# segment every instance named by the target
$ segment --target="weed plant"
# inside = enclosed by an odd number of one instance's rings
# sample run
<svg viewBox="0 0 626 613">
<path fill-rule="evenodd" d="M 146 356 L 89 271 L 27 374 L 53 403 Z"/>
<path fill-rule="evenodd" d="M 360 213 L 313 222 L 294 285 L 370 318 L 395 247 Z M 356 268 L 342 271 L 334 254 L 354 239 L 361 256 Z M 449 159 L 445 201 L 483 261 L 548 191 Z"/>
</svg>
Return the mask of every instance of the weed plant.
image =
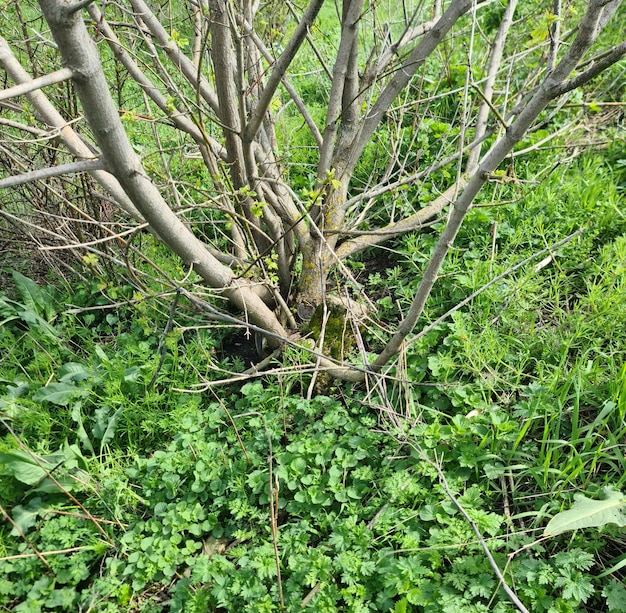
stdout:
<svg viewBox="0 0 626 613">
<path fill-rule="evenodd" d="M 0 296 L 0 504 L 5 520 L 0 528 L 0 611 L 134 612 L 277 611 L 515 612 L 481 546 L 485 543 L 508 583 L 531 612 L 626 611 L 624 529 L 614 522 L 544 538 L 541 534 L 549 519 L 571 506 L 576 492 L 600 500 L 604 486 L 625 492 L 626 372 L 624 357 L 626 322 L 626 243 L 614 154 L 611 166 L 595 155 L 574 161 L 580 171 L 565 184 L 557 167 L 525 199 L 506 207 L 488 206 L 516 196 L 516 185 L 496 185 L 469 217 L 425 316 L 431 320 L 511 266 L 584 225 L 589 228 L 538 268 L 535 261 L 478 296 L 474 301 L 409 346 L 395 372 L 404 382 L 383 392 L 335 388 L 331 395 L 305 400 L 310 374 L 270 377 L 193 394 L 178 391 L 215 376 L 206 364 L 228 366 L 219 352 L 220 330 L 177 326 L 164 337 L 168 311 L 157 300 L 138 300 L 132 288 L 83 283 L 70 288 L 46 288 L 14 272 L 12 294 Z M 414 290 L 415 273 L 432 249 L 432 235 L 398 242 L 387 269 L 369 277 L 369 287 L 378 300 L 381 318 L 396 319 Z M 531 166 L 517 169 L 521 179 L 537 176 Z M 175 321 L 191 320 L 198 315 L 182 312 Z"/>
</svg>

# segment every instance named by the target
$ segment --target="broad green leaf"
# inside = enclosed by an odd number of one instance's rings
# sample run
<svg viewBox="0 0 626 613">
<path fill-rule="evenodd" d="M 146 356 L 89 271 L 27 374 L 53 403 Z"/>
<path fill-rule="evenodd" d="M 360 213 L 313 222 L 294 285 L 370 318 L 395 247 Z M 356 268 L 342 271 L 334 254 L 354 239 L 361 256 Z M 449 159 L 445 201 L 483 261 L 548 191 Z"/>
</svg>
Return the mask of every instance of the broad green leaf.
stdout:
<svg viewBox="0 0 626 613">
<path fill-rule="evenodd" d="M 14 399 L 21 398 L 27 395 L 30 390 L 30 384 L 26 382 L 17 380 L 13 380 L 12 382 L 8 381 L 5 382 L 9 384 L 6 387 L 6 394 L 5 398 Z"/>
<path fill-rule="evenodd" d="M 92 455 L 95 455 L 95 451 L 90 439 L 85 429 L 83 419 L 80 402 L 78 402 L 73 405 L 71 416 L 72 420 L 76 422 L 77 426 L 76 429 L 76 433 L 79 440 L 86 449 L 91 452 Z"/>
<path fill-rule="evenodd" d="M 626 497 L 620 492 L 611 488 L 603 488 L 604 500 L 598 500 L 590 499 L 580 494 L 574 496 L 575 502 L 569 510 L 559 513 L 552 518 L 544 530 L 544 536 L 555 536 L 564 532 L 591 527 L 599 527 L 611 523 L 626 527 Z"/>
<path fill-rule="evenodd" d="M 42 317 L 37 314 L 34 310 L 29 307 L 27 308 L 23 308 L 19 313 L 19 317 L 28 324 L 30 328 L 37 330 L 48 337 L 49 339 L 58 343 L 60 342 L 58 336 L 57 330 Z"/>
<path fill-rule="evenodd" d="M 103 363 L 107 363 L 110 361 L 108 357 L 104 351 L 99 345 L 95 345 L 94 350 L 97 356 Z"/>
<path fill-rule="evenodd" d="M 73 476 L 84 474 L 84 479 L 85 481 L 89 479 L 89 475 L 86 471 L 88 467 L 86 460 L 77 444 L 71 444 L 65 439 L 63 446 L 63 452 L 65 459 L 65 466 L 69 469 L 73 469 Z"/>
<path fill-rule="evenodd" d="M 49 321 L 56 315 L 56 311 L 48 294 L 43 290 L 32 280 L 13 269 L 12 274 L 14 283 L 22 299 L 22 303 L 33 311 L 38 315 L 44 317 Z"/>
<path fill-rule="evenodd" d="M 8 453 L 0 453 L 0 464 L 4 465 L 4 470 L 19 481 L 28 485 L 33 485 L 45 478 L 46 473 L 41 467 L 34 463 L 30 457 L 26 458 L 20 458 L 17 451 Z"/>
<path fill-rule="evenodd" d="M 20 318 L 17 315 L 13 316 L 7 317 L 1 321 L 0 322 L 0 327 L 12 321 L 19 319 Z"/>
<path fill-rule="evenodd" d="M 12 274 L 14 283 L 20 295 L 23 305 L 30 308 L 35 312 L 39 314 L 43 313 L 43 303 L 42 292 L 38 285 L 32 280 L 13 269 Z"/>
<path fill-rule="evenodd" d="M 8 317 L 10 318 L 15 316 L 17 311 L 14 302 L 4 297 L 0 297 L 0 317 Z M 0 326 L 3 322 L 0 322 Z"/>
<path fill-rule="evenodd" d="M 19 319 L 18 312 L 16 307 L 13 302 L 13 301 L 0 297 L 0 327 L 1 327 L 13 320 Z"/>
<path fill-rule="evenodd" d="M 606 599 L 607 609 L 610 612 L 620 613 L 626 610 L 626 587 L 615 579 L 613 579 L 604 587 L 602 594 Z"/>
<path fill-rule="evenodd" d="M 77 480 L 68 475 L 55 475 L 55 482 L 50 478 L 45 479 L 33 489 L 33 492 L 51 494 L 70 492 L 81 486 L 80 485 Z"/>
<path fill-rule="evenodd" d="M 2 472 L 11 475 L 20 482 L 33 487 L 32 491 L 51 494 L 56 494 L 60 491 L 70 491 L 81 485 L 79 481 L 85 482 L 89 476 L 84 470 L 72 471 L 80 477 L 80 481 L 63 471 L 57 469 L 67 463 L 78 465 L 76 451 L 70 449 L 72 457 L 68 457 L 67 452 L 61 450 L 44 456 L 34 456 L 24 451 L 18 450 L 12 450 L 5 453 L 0 453 L 0 463 Z M 48 478 L 50 474 L 54 474 L 55 479 Z"/>
<path fill-rule="evenodd" d="M 42 508 L 45 508 L 42 499 L 39 497 L 35 497 L 30 500 L 26 506 L 19 505 L 15 506 L 12 511 L 12 517 L 13 521 L 17 527 L 13 527 L 10 535 L 19 536 L 18 528 L 24 535 L 36 522 L 39 514 Z"/>
<path fill-rule="evenodd" d="M 18 480 L 28 485 L 35 485 L 47 476 L 48 472 L 53 469 L 58 463 L 63 461 L 63 456 L 58 454 L 51 455 L 46 458 L 40 457 L 34 457 L 30 454 L 26 452 L 18 450 L 13 450 L 5 453 L 0 453 L 0 464 L 3 464 L 6 471 L 11 474 Z"/>
<path fill-rule="evenodd" d="M 33 400 L 40 402 L 46 401 L 59 406 L 67 406 L 73 398 L 80 394 L 84 394 L 84 391 L 69 383 L 63 382 L 51 383 L 46 386 L 39 389 L 33 396 Z"/>
<path fill-rule="evenodd" d="M 78 382 L 91 377 L 93 373 L 82 364 L 75 362 L 68 362 L 59 369 L 58 377 L 61 382 L 67 382 L 69 381 Z"/>
<path fill-rule="evenodd" d="M 100 450 L 113 439 L 117 425 L 118 420 L 123 411 L 123 408 L 119 408 L 112 416 L 109 416 L 109 408 L 107 407 L 96 410 L 96 424 L 92 430 L 94 437 L 100 441 Z"/>
</svg>

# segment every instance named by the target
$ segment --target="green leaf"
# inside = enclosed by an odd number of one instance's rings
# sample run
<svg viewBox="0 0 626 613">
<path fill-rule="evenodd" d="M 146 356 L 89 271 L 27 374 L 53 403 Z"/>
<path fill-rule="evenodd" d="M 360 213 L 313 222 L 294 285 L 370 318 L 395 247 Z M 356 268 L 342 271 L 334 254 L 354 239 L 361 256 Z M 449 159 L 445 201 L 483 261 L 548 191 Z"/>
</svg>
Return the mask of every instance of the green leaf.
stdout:
<svg viewBox="0 0 626 613">
<path fill-rule="evenodd" d="M 609 487 L 603 488 L 604 500 L 598 500 L 590 499 L 580 494 L 574 496 L 575 501 L 571 509 L 558 514 L 551 519 L 544 531 L 544 536 L 555 536 L 564 532 L 583 528 L 603 526 L 612 522 L 620 526 L 626 526 L 626 497 L 620 492 Z"/>
<path fill-rule="evenodd" d="M 93 375 L 92 371 L 87 369 L 84 365 L 76 362 L 68 362 L 59 369 L 58 377 L 61 382 L 79 382 L 89 378 Z"/>
<path fill-rule="evenodd" d="M 0 322 L 0 327 L 12 321 L 19 319 L 20 318 L 17 315 L 13 316 L 7 317 L 1 321 Z"/>
<path fill-rule="evenodd" d="M 66 445 L 65 450 L 60 450 L 44 456 L 39 456 L 20 450 L 13 450 L 0 454 L 0 460 L 1 470 L 23 483 L 34 487 L 32 491 L 37 492 L 57 494 L 61 491 L 71 491 L 90 478 L 85 471 L 77 470 L 71 471 L 80 478 L 69 475 L 66 469 L 82 464 L 86 466 L 86 462 L 78 450 L 73 448 L 74 446 Z M 55 479 L 48 478 L 54 472 Z M 57 469 L 61 466 L 65 467 L 63 471 Z"/>
<path fill-rule="evenodd" d="M 51 463 L 44 458 L 40 457 L 37 458 L 26 452 L 18 450 L 14 450 L 4 453 L 0 453 L 0 464 L 3 464 L 7 472 L 11 474 L 18 480 L 28 485 L 34 485 L 38 483 L 47 476 L 48 472 L 53 469 L 56 463 Z M 48 457 L 54 460 L 63 461 L 62 455 L 55 454 Z"/>
<path fill-rule="evenodd" d="M 483 470 L 487 478 L 491 480 L 495 480 L 501 477 L 505 472 L 505 466 L 500 462 L 489 463 L 489 462 L 484 465 Z"/>
<path fill-rule="evenodd" d="M 11 535 L 16 536 L 20 535 L 19 529 L 23 535 L 27 533 L 30 528 L 35 525 L 38 516 L 42 508 L 46 508 L 42 500 L 40 497 L 32 498 L 26 506 L 18 505 L 13 508 L 12 514 L 12 518 L 15 525 L 11 531 Z"/>
<path fill-rule="evenodd" d="M 40 388 L 33 396 L 33 400 L 40 402 L 46 401 L 59 406 L 67 406 L 72 399 L 79 394 L 83 394 L 84 391 L 71 384 L 64 382 L 58 383 L 51 383 L 45 387 Z"/>
<path fill-rule="evenodd" d="M 0 321 L 0 327 L 11 321 L 15 320 L 19 318 L 16 307 L 14 306 L 13 301 L 0 297 L 0 318 L 5 318 Z"/>
<path fill-rule="evenodd" d="M 95 455 L 95 451 L 90 439 L 85 429 L 81 409 L 81 404 L 78 402 L 73 405 L 71 416 L 72 420 L 76 422 L 77 426 L 76 431 L 77 437 L 84 447 L 94 455 Z"/>
<path fill-rule="evenodd" d="M 407 612 L 408 602 L 406 598 L 402 599 L 396 603 L 396 605 L 394 609 L 394 613 L 405 613 Z"/>
<path fill-rule="evenodd" d="M 71 444 L 65 439 L 63 446 L 63 451 L 65 458 L 65 466 L 69 469 L 74 469 L 78 468 L 78 472 L 75 469 L 74 473 L 84 473 L 86 480 L 88 480 L 89 476 L 87 472 L 88 466 L 86 458 L 83 455 L 78 444 Z"/>
<path fill-rule="evenodd" d="M 108 357 L 104 351 L 99 345 L 95 345 L 94 350 L 96 354 L 97 357 L 104 363 L 109 363 L 110 361 Z"/>
<path fill-rule="evenodd" d="M 626 610 L 626 587 L 621 583 L 612 578 L 608 585 L 603 590 L 602 595 L 606 598 L 607 610 L 610 612 L 620 612 Z"/>
<path fill-rule="evenodd" d="M 112 416 L 109 416 L 109 407 L 104 407 L 95 411 L 96 423 L 92 431 L 94 437 L 100 441 L 100 450 L 113 439 L 117 425 L 118 420 L 123 411 L 123 408 L 119 408 Z"/>
<path fill-rule="evenodd" d="M 21 297 L 23 305 L 29 308 L 37 314 L 40 315 L 46 314 L 46 310 L 45 305 L 46 301 L 43 293 L 40 287 L 32 280 L 13 269 L 12 274 L 14 283 Z"/>
<path fill-rule="evenodd" d="M 58 343 L 60 342 L 58 336 L 57 330 L 42 317 L 29 307 L 27 307 L 20 310 L 19 315 L 20 319 L 29 325 L 31 329 L 39 331 L 46 336 L 52 341 Z"/>
<path fill-rule="evenodd" d="M 109 420 L 105 431 L 101 439 L 101 448 L 113 439 L 116 429 L 119 418 L 123 411 L 123 408 L 119 408 L 113 415 Z"/>
</svg>

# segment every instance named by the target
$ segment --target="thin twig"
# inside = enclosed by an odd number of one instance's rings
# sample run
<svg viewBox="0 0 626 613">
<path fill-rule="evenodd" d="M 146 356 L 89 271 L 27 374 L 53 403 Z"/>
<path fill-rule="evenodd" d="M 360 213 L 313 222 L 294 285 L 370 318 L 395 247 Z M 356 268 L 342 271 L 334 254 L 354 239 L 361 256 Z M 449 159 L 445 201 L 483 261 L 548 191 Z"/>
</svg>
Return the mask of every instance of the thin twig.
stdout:
<svg viewBox="0 0 626 613">
<path fill-rule="evenodd" d="M 529 611 L 521 601 L 516 594 L 508 585 L 499 567 L 484 540 L 476 524 L 451 491 L 439 461 L 433 462 L 423 455 L 423 459 L 430 463 L 437 471 L 441 484 L 449 498 L 461 513 L 469 524 L 477 538 L 480 546 L 488 560 L 489 563 L 499 580 L 500 584 L 518 610 L 522 613 L 530 613 Z"/>
<path fill-rule="evenodd" d="M 319 591 L 321 587 L 321 582 L 318 582 L 310 591 L 301 602 L 301 608 L 304 609 L 309 603 L 312 599 Z"/>
<path fill-rule="evenodd" d="M 94 159 L 64 164 L 52 167 L 34 170 L 0 180 L 0 189 L 10 187 L 14 187 L 38 180 L 42 180 L 63 175 L 76 173 L 100 171 L 106 168 L 104 160 Z"/>
<path fill-rule="evenodd" d="M 34 545 L 33 545 L 19 526 L 8 514 L 2 506 L 0 506 L 0 512 L 4 517 L 13 527 L 13 528 L 20 536 L 27 545 L 27 546 L 33 550 L 34 554 L 24 554 L 24 557 L 28 557 L 37 556 L 47 567 L 51 566 L 49 564 L 41 552 L 40 553 Z M 6 559 L 8 558 L 0 558 L 0 560 Z"/>
<path fill-rule="evenodd" d="M 93 545 L 87 545 L 85 546 L 79 546 L 65 549 L 48 551 L 42 552 L 19 554 L 8 556 L 0 557 L 0 562 L 8 561 L 33 557 L 43 557 L 43 561 L 48 567 L 49 565 L 44 556 L 58 555 L 83 551 L 93 550 Z"/>
<path fill-rule="evenodd" d="M 223 401 L 213 389 L 209 388 L 213 395 L 220 405 L 228 417 L 230 422 L 233 427 L 234 432 L 237 439 L 240 447 L 246 459 L 247 464 L 251 466 L 251 461 L 237 427 L 235 423 L 231 413 Z"/>
<path fill-rule="evenodd" d="M 78 249 L 114 241 L 124 242 L 123 237 L 137 232 L 137 231 L 149 228 L 148 224 L 142 224 L 138 226 L 118 233 L 113 233 L 105 237 L 82 242 L 80 243 L 73 243 L 61 245 L 44 246 L 40 247 L 40 251 L 51 251 L 71 249 Z"/>
<path fill-rule="evenodd" d="M 157 351 L 160 357 L 157 367 L 150 381 L 146 387 L 147 392 L 151 389 L 154 384 L 163 365 L 165 359 L 167 346 L 166 348 L 165 341 L 167 336 L 171 330 L 173 325 L 173 321 L 178 303 L 181 295 L 181 289 L 177 288 L 175 296 L 169 310 L 168 319 L 162 335 L 160 339 Z"/>
<path fill-rule="evenodd" d="M 71 79 L 74 73 L 71 68 L 63 68 L 38 78 L 33 79 L 26 83 L 22 83 L 0 91 L 0 101 L 23 95 L 42 88 L 43 87 Z"/>
</svg>

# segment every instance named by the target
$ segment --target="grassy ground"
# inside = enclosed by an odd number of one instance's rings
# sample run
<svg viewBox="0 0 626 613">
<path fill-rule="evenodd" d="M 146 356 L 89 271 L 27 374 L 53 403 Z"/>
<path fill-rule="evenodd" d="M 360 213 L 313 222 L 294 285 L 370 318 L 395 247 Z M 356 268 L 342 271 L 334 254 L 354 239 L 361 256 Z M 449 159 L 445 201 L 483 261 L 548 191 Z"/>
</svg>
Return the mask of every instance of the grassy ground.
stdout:
<svg viewBox="0 0 626 613">
<path fill-rule="evenodd" d="M 181 308 L 174 330 L 163 339 L 168 306 L 138 298 L 129 287 L 107 288 L 106 299 L 97 283 L 44 289 L 18 274 L 4 277 L 9 290 L 0 300 L 0 466 L 0 502 L 6 519 L 0 531 L 0 607 L 6 611 L 267 611 L 307 609 L 317 611 L 515 611 L 483 549 L 486 545 L 510 586 L 531 612 L 622 611 L 626 608 L 624 532 L 614 523 L 542 539 L 543 528 L 552 516 L 571 506 L 577 492 L 601 500 L 605 486 L 625 492 L 626 372 L 624 357 L 626 322 L 626 242 L 618 157 L 589 155 L 557 168 L 521 198 L 518 186 L 496 186 L 482 204 L 519 198 L 515 205 L 476 207 L 463 230 L 424 318 L 430 321 L 501 272 L 584 226 L 585 230 L 541 263 L 538 257 L 494 285 L 405 349 L 386 388 L 333 388 L 330 395 L 304 400 L 311 376 L 297 372 L 188 394 L 196 382 L 222 376 L 214 367 L 243 370 L 243 360 L 223 352 L 222 331 L 195 327 L 199 318 Z M 380 321 L 394 321 L 409 302 L 420 267 L 432 247 L 434 234 L 396 244 L 384 273 L 358 273 L 378 300 Z M 520 179 L 535 177 L 536 166 L 517 169 Z M 292 366 L 304 358 L 291 350 L 286 358 Z M 381 342 L 366 332 L 367 343 Z M 113 297 L 120 307 L 106 308 Z"/>
</svg>

